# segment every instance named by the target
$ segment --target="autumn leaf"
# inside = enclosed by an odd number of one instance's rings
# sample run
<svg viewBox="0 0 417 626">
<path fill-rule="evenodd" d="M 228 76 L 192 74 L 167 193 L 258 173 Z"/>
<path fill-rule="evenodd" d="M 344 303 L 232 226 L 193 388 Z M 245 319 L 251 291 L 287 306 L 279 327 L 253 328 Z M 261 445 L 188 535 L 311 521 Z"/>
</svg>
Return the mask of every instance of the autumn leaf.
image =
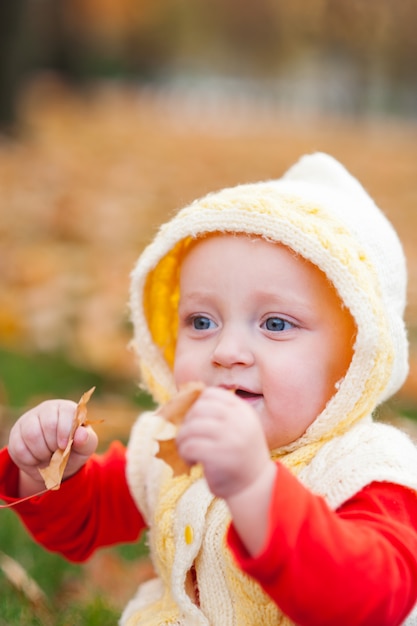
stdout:
<svg viewBox="0 0 417 626">
<path fill-rule="evenodd" d="M 192 381 L 181 386 L 178 392 L 167 402 L 159 408 L 158 413 L 168 421 L 177 426 L 180 426 L 187 412 L 198 398 L 205 387 L 204 383 Z"/>
<path fill-rule="evenodd" d="M 47 489 L 56 490 L 60 488 L 63 475 L 68 461 L 72 446 L 75 432 L 80 425 L 87 425 L 87 404 L 95 389 L 95 386 L 83 394 L 77 406 L 69 436 L 67 446 L 63 449 L 58 448 L 54 453 L 47 467 L 39 470 L 44 480 Z"/>
<path fill-rule="evenodd" d="M 190 470 L 190 466 L 179 456 L 175 440 L 173 437 L 172 439 L 159 441 L 159 450 L 155 457 L 160 458 L 166 462 L 172 468 L 174 477 L 183 474 L 188 474 Z"/>
<path fill-rule="evenodd" d="M 0 551 L 0 569 L 12 585 L 17 589 L 22 592 L 27 599 L 32 603 L 39 606 L 46 605 L 46 597 L 42 589 L 38 585 L 34 579 L 30 577 L 26 570 L 14 559 L 8 555 Z"/>
<path fill-rule="evenodd" d="M 205 387 L 202 382 L 189 382 L 181 387 L 176 395 L 174 396 L 158 410 L 158 413 L 167 421 L 173 424 L 177 427 L 172 436 L 168 439 L 157 438 L 159 445 L 159 450 L 155 457 L 162 459 L 172 467 L 174 477 L 186 473 L 190 472 L 190 466 L 179 456 L 175 439 L 176 431 L 181 424 L 187 412 L 198 398 Z"/>
</svg>

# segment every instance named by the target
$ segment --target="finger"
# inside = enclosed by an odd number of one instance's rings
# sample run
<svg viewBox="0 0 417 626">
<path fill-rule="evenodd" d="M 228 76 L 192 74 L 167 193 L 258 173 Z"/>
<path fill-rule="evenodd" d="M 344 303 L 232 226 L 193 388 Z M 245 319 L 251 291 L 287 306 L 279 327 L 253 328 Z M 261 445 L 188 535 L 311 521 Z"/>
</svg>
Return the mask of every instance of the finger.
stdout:
<svg viewBox="0 0 417 626">
<path fill-rule="evenodd" d="M 76 403 L 69 400 L 59 400 L 50 407 L 50 412 L 48 416 L 50 420 L 45 423 L 45 435 L 48 445 L 53 447 L 54 452 L 57 448 L 64 449 L 68 442 L 72 427 L 77 407 Z"/>
<path fill-rule="evenodd" d="M 203 420 L 191 422 L 181 428 L 176 437 L 176 445 L 181 456 L 188 457 L 184 460 L 197 462 L 202 460 L 202 452 L 206 457 L 214 452 L 218 452 L 228 445 L 228 436 L 224 437 L 224 431 L 218 427 L 218 423 L 209 419 Z"/>
<path fill-rule="evenodd" d="M 79 426 L 75 433 L 70 457 L 64 475 L 67 477 L 72 475 L 82 467 L 86 461 L 96 450 L 98 442 L 98 438 L 94 430 L 90 427 Z"/>
<path fill-rule="evenodd" d="M 206 451 L 208 446 L 207 440 L 201 438 L 199 439 L 195 438 L 188 438 L 179 443 L 177 439 L 177 446 L 178 452 L 182 459 L 187 463 L 191 465 L 201 462 L 203 463 L 207 455 Z"/>
<path fill-rule="evenodd" d="M 90 456 L 96 451 L 98 443 L 98 437 L 95 431 L 89 426 L 79 426 L 74 434 L 73 447 L 73 452 L 80 455 L 86 456 Z"/>
<path fill-rule="evenodd" d="M 36 460 L 27 445 L 21 431 L 21 424 L 17 421 L 11 429 L 9 437 L 8 448 L 9 453 L 13 461 L 20 467 L 28 465 L 32 465 L 36 463 Z"/>
<path fill-rule="evenodd" d="M 203 419 L 199 420 L 196 420 L 184 425 L 177 434 L 176 442 L 180 449 L 185 444 L 199 440 L 216 445 L 222 443 L 221 429 L 219 429 L 218 423 L 209 419 Z"/>
<path fill-rule="evenodd" d="M 48 450 L 51 455 L 58 448 L 65 448 L 68 438 L 76 405 L 71 401 L 47 401 L 39 405 L 20 418 L 19 422 L 22 435 L 28 447 L 35 456 L 44 458 Z"/>
<path fill-rule="evenodd" d="M 39 418 L 36 414 L 32 414 L 29 418 L 20 420 L 17 425 L 18 433 L 20 437 L 20 457 L 23 462 L 29 465 L 35 465 L 43 462 L 50 457 L 51 451 L 46 443 L 41 424 Z"/>
</svg>

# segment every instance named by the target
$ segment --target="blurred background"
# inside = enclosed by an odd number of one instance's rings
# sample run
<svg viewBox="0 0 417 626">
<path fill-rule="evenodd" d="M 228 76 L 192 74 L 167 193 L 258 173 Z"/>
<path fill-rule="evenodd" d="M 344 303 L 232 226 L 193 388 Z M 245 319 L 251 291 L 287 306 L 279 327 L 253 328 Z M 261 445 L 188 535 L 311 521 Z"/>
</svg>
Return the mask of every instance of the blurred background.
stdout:
<svg viewBox="0 0 417 626">
<path fill-rule="evenodd" d="M 0 4 L 0 443 L 5 445 L 11 424 L 25 409 L 46 398 L 62 396 L 76 400 L 93 384 L 97 389 L 89 405 L 90 418 L 105 419 L 98 427 L 102 449 L 115 437 L 126 441 L 133 419 L 152 402 L 138 386 L 134 358 L 128 347 L 131 332 L 127 307 L 130 272 L 137 257 L 159 225 L 184 204 L 209 191 L 238 183 L 278 177 L 303 153 L 321 150 L 332 153 L 357 176 L 394 224 L 405 246 L 410 278 L 407 317 L 410 341 L 410 376 L 400 393 L 380 410 L 380 417 L 398 424 L 414 436 L 417 413 L 417 141 L 417 3 L 413 0 L 256 0 L 163 0 L 3 0 Z M 32 545 L 9 511 L 0 511 L 0 548 L 18 560 L 48 594 L 49 618 L 33 609 L 33 600 L 21 595 L 0 567 L 0 624 L 59 623 L 50 614 L 59 604 L 62 623 L 115 623 L 119 608 L 132 593 L 140 577 L 149 575 L 147 561 L 136 564 L 127 553 L 105 551 L 81 569 L 68 569 L 60 560 L 51 562 Z"/>
</svg>

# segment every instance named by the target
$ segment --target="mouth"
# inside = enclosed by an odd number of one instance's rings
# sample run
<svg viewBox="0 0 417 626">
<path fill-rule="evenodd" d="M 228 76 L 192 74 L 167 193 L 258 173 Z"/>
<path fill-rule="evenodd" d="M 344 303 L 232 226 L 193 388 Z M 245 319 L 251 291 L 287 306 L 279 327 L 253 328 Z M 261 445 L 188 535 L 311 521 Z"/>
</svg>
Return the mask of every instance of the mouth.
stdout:
<svg viewBox="0 0 417 626">
<path fill-rule="evenodd" d="M 247 388 L 240 387 L 236 385 L 228 384 L 220 384 L 219 386 L 230 391 L 242 399 L 248 402 L 254 402 L 258 400 L 263 399 L 263 394 L 255 392 Z"/>
<path fill-rule="evenodd" d="M 258 394 L 254 392 L 238 388 L 236 389 L 235 390 L 235 394 L 241 398 L 242 399 L 248 401 L 254 401 L 259 399 L 263 397 L 262 394 Z"/>
</svg>

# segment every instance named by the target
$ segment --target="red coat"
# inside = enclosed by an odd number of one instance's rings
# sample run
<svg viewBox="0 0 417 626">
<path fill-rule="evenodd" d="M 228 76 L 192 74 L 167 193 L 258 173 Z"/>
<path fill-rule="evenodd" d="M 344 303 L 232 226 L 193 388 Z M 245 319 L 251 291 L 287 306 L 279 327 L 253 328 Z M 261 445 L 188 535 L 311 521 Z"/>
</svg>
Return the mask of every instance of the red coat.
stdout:
<svg viewBox="0 0 417 626">
<path fill-rule="evenodd" d="M 287 470 L 280 465 L 271 504 L 269 534 L 262 553 L 255 558 L 249 557 L 232 525 L 228 533 L 228 545 L 241 568 L 256 579 L 279 606 L 293 621 L 304 626 L 394 626 L 403 622 L 417 600 L 417 494 L 407 488 L 387 483 L 372 483 L 335 511 L 331 510 L 322 498 L 312 494 Z M 61 489 L 17 505 L 15 510 L 37 542 L 73 561 L 85 561 L 97 548 L 136 540 L 146 525 L 129 492 L 125 476 L 125 447 L 115 442 L 105 455 L 93 457 L 80 472 L 62 484 Z M 0 498 L 10 503 L 18 495 L 18 470 L 5 449 L 0 452 Z"/>
</svg>

